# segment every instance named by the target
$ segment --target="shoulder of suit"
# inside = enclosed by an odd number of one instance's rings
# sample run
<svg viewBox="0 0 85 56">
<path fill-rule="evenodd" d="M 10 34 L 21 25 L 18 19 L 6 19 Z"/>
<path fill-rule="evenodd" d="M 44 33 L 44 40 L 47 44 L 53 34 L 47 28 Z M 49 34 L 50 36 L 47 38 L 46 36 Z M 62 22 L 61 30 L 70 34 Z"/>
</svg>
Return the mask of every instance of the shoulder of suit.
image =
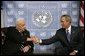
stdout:
<svg viewBox="0 0 85 56">
<path fill-rule="evenodd" d="M 7 30 L 13 30 L 17 27 L 13 26 L 9 26 L 11 27 L 7 27 Z"/>
<path fill-rule="evenodd" d="M 59 32 L 66 30 L 63 28 L 61 28 L 56 31 Z"/>
<path fill-rule="evenodd" d="M 29 32 L 29 30 L 25 29 L 25 31 Z"/>
<path fill-rule="evenodd" d="M 30 33 L 29 32 L 26 28 L 24 32 L 26 33 Z"/>
<path fill-rule="evenodd" d="M 72 26 L 72 28 L 77 29 L 81 29 L 81 27 L 79 26 Z"/>
<path fill-rule="evenodd" d="M 7 27 L 10 28 L 15 28 L 15 26 L 9 26 L 11 27 Z"/>
<path fill-rule="evenodd" d="M 77 26 L 72 26 L 72 30 L 77 32 L 81 32 L 81 27 Z"/>
</svg>

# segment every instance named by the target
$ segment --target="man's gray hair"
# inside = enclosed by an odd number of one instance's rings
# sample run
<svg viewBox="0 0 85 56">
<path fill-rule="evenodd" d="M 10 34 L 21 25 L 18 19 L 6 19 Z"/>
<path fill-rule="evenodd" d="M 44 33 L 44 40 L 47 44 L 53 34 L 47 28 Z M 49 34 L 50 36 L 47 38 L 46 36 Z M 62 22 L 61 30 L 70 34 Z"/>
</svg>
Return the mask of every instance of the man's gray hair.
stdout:
<svg viewBox="0 0 85 56">
<path fill-rule="evenodd" d="M 71 24 L 71 19 L 72 21 L 71 16 L 67 15 L 62 15 L 61 18 L 62 20 L 62 16 L 63 18 L 64 16 L 66 21 L 70 21 Z"/>
<path fill-rule="evenodd" d="M 16 19 L 16 22 L 20 21 L 24 21 L 24 18 L 20 18 Z"/>
<path fill-rule="evenodd" d="M 16 20 L 16 24 L 21 21 L 25 21 L 24 18 L 19 18 Z"/>
</svg>

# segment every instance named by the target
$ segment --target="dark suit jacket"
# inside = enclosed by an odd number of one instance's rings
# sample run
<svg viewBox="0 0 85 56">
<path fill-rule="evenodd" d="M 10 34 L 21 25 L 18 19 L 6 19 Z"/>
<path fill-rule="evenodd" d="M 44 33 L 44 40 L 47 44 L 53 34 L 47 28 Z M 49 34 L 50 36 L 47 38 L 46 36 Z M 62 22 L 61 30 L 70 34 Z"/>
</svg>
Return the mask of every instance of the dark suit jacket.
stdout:
<svg viewBox="0 0 85 56">
<path fill-rule="evenodd" d="M 30 45 L 31 47 L 31 48 L 28 53 L 32 53 L 33 51 L 33 46 L 34 46 L 32 42 L 30 41 L 26 41 L 28 36 L 30 39 L 30 35 L 29 31 L 25 30 L 26 31 L 22 32 L 22 34 L 14 27 L 9 27 L 8 26 L 7 31 L 5 34 L 6 36 L 3 47 L 3 55 L 14 55 L 15 53 L 15 55 L 19 52 L 22 45 L 25 46 Z"/>
<path fill-rule="evenodd" d="M 59 48 L 61 49 L 61 53 L 58 54 L 64 55 L 62 54 L 67 54 L 72 51 L 74 50 L 78 50 L 80 53 L 81 48 L 82 50 L 82 45 L 85 45 L 81 43 L 83 43 L 83 40 L 82 33 L 80 29 L 80 28 L 72 26 L 71 29 L 71 36 L 70 43 L 67 39 L 66 33 L 65 29 L 62 28 L 56 31 L 56 33 L 52 38 L 48 39 L 43 39 L 41 45 L 46 45 L 51 44 L 57 41 L 60 41 L 63 47 L 64 48 Z M 59 50 L 54 49 L 57 51 Z M 56 55 L 56 52 L 55 53 Z M 65 53 L 62 53 L 63 52 Z"/>
</svg>

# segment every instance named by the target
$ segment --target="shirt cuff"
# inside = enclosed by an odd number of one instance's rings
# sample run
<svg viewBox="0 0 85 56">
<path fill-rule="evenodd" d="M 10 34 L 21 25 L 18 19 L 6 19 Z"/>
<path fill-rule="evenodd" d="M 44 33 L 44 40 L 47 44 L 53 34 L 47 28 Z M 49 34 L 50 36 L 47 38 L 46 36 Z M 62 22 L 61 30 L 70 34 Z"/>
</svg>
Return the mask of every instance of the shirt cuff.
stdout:
<svg viewBox="0 0 85 56">
<path fill-rule="evenodd" d="M 74 52 L 78 53 L 78 50 L 74 50 Z"/>
<path fill-rule="evenodd" d="M 42 42 L 41 38 L 39 42 L 42 43 Z"/>
</svg>

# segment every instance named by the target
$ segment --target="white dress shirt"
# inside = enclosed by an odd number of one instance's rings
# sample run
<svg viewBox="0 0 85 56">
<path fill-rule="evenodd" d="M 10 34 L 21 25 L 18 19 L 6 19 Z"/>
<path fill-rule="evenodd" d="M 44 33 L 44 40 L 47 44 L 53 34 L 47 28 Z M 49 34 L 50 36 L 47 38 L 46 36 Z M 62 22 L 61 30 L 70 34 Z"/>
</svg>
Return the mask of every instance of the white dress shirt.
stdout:
<svg viewBox="0 0 85 56">
<path fill-rule="evenodd" d="M 68 30 L 69 34 L 71 34 L 71 25 L 65 30 Z"/>
</svg>

